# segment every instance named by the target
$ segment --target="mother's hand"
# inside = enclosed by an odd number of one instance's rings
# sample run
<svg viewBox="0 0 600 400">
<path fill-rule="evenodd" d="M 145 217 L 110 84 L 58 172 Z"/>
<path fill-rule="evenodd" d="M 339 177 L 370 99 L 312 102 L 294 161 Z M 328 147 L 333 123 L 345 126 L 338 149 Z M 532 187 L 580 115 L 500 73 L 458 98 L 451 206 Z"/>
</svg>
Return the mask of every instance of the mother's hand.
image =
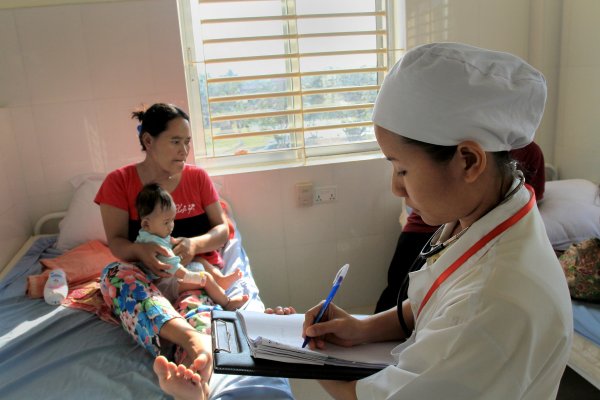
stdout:
<svg viewBox="0 0 600 400">
<path fill-rule="evenodd" d="M 203 334 L 201 337 L 201 348 L 197 349 L 198 353 L 190 366 L 191 369 L 201 376 L 202 387 L 204 396 L 208 399 L 210 393 L 208 384 L 212 376 L 213 370 L 212 340 L 210 335 Z"/>
<path fill-rule="evenodd" d="M 155 243 L 136 243 L 137 249 L 137 257 L 142 264 L 149 269 L 156 275 L 162 277 L 168 277 L 171 275 L 165 271 L 170 270 L 171 265 L 161 262 L 157 257 L 157 255 L 171 256 L 169 250 Z"/>
<path fill-rule="evenodd" d="M 171 242 L 173 245 L 173 251 L 175 255 L 181 258 L 181 264 L 185 266 L 190 263 L 195 255 L 194 249 L 193 251 L 192 247 L 192 243 L 190 239 L 185 237 L 180 237 L 176 238 L 171 238 Z"/>
<path fill-rule="evenodd" d="M 291 306 L 287 307 L 284 307 L 278 306 L 274 308 L 269 308 L 265 309 L 265 313 L 269 314 L 286 315 L 295 314 L 296 312 L 295 308 Z"/>
</svg>

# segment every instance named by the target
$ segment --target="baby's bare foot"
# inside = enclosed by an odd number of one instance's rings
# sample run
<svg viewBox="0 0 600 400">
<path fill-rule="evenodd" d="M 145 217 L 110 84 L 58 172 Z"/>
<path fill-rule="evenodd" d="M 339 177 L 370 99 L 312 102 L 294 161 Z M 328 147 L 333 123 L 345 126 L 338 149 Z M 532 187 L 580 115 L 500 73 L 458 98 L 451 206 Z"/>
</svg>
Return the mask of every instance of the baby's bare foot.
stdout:
<svg viewBox="0 0 600 400">
<path fill-rule="evenodd" d="M 242 306 L 248 301 L 249 297 L 247 294 L 242 294 L 244 295 L 241 295 L 230 297 L 229 301 L 224 307 L 226 310 L 233 311 L 240 308 Z"/>
<path fill-rule="evenodd" d="M 219 284 L 219 286 L 226 290 L 236 281 L 242 278 L 243 274 L 241 270 L 238 267 L 235 271 L 227 275 L 225 275 L 221 277 L 215 277 L 215 281 Z"/>
<path fill-rule="evenodd" d="M 164 392 L 172 396 L 177 400 L 200 400 L 205 399 L 208 392 L 208 386 L 202 380 L 200 376 L 191 369 L 181 365 L 177 365 L 167 360 L 164 356 L 159 356 L 155 358 L 153 369 L 159 381 L 159 385 Z"/>
</svg>

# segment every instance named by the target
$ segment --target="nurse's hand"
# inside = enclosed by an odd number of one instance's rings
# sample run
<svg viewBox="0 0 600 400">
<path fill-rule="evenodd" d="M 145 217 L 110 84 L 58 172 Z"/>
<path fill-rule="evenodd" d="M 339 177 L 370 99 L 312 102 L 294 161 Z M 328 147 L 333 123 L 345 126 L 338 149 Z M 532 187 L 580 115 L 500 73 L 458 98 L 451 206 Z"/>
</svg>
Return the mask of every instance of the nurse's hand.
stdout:
<svg viewBox="0 0 600 400">
<path fill-rule="evenodd" d="M 303 326 L 303 337 L 310 337 L 309 346 L 312 349 L 324 349 L 327 341 L 341 346 L 349 347 L 363 342 L 366 337 L 363 332 L 364 328 L 364 323 L 360 320 L 352 316 L 331 302 L 320 322 L 316 324 L 313 323 L 324 302 L 324 300 L 316 306 L 310 309 L 305 315 L 305 320 Z"/>
</svg>

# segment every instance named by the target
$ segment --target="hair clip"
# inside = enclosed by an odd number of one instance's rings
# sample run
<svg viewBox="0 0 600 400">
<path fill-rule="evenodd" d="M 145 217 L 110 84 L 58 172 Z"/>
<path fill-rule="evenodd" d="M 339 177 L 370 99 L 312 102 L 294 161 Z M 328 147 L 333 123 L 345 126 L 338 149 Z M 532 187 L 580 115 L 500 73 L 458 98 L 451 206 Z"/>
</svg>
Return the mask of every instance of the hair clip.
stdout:
<svg viewBox="0 0 600 400">
<path fill-rule="evenodd" d="M 141 135 L 142 131 L 142 125 L 140 124 L 137 126 L 138 136 Z"/>
</svg>

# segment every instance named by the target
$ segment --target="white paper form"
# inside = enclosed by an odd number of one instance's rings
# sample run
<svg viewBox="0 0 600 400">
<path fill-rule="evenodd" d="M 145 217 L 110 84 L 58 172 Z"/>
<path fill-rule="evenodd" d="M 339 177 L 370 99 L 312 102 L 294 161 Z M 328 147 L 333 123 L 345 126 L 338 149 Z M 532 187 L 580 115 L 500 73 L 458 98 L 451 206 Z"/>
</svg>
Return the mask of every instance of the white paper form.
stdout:
<svg viewBox="0 0 600 400">
<path fill-rule="evenodd" d="M 303 339 L 301 335 L 304 318 L 304 314 L 278 315 L 249 311 L 237 311 L 238 317 L 244 330 L 254 357 L 286 362 L 310 364 L 348 366 L 372 368 L 377 367 L 383 367 L 393 364 L 394 359 L 390 352 L 400 342 L 386 342 L 366 344 L 350 347 L 343 347 L 328 343 L 325 350 L 311 350 L 307 348 L 302 348 Z"/>
</svg>

